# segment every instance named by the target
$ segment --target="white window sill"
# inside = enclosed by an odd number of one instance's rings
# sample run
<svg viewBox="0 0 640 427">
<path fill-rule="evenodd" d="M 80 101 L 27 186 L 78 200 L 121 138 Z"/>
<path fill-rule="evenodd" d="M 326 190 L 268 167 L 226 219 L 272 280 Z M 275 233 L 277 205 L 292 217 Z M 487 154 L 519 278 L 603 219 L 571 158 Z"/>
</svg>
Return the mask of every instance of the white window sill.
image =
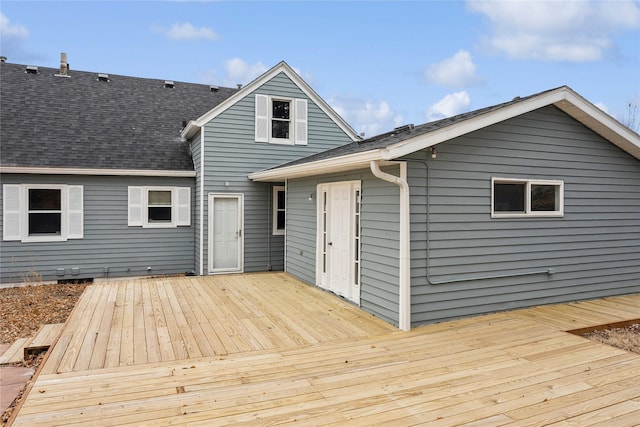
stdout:
<svg viewBox="0 0 640 427">
<path fill-rule="evenodd" d="M 294 145 L 294 141 L 291 139 L 288 140 L 284 139 L 279 139 L 273 138 L 269 140 L 269 144 L 284 145 Z"/>
<path fill-rule="evenodd" d="M 25 243 L 54 242 L 62 242 L 67 241 L 67 238 L 63 236 L 30 236 L 23 238 L 21 241 Z"/>
<path fill-rule="evenodd" d="M 564 216 L 563 212 L 545 212 L 543 213 L 492 213 L 490 218 L 498 218 L 496 219 L 503 218 L 560 218 Z"/>
</svg>

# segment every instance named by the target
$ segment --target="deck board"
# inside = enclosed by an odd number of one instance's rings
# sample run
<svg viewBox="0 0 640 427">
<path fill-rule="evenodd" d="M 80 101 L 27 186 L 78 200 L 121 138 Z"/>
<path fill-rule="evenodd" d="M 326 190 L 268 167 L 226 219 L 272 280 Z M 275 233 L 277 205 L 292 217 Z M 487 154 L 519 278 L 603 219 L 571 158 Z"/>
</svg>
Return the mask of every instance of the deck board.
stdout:
<svg viewBox="0 0 640 427">
<path fill-rule="evenodd" d="M 640 420 L 640 356 L 582 338 L 565 331 L 640 318 L 640 294 L 506 312 L 421 327 L 405 333 L 367 314 L 339 298 L 280 273 L 117 281 L 88 286 L 15 420 L 14 426 L 33 425 L 223 425 L 237 423 L 259 425 L 473 425 L 632 425 Z"/>
</svg>

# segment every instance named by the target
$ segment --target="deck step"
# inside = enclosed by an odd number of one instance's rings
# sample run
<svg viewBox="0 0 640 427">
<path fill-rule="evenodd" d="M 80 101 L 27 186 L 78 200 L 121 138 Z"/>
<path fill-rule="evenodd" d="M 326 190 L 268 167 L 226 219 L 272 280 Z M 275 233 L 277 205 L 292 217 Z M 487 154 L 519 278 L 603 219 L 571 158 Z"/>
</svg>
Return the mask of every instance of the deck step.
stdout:
<svg viewBox="0 0 640 427">
<path fill-rule="evenodd" d="M 53 344 L 60 334 L 64 326 L 64 323 L 58 323 L 56 324 L 46 324 L 41 327 L 29 345 L 24 347 L 24 357 L 27 357 L 28 355 L 40 353 L 48 350 L 51 345 Z"/>
<path fill-rule="evenodd" d="M 5 352 L 0 358 L 0 366 L 16 362 L 24 361 L 24 348 L 30 345 L 33 338 L 31 337 L 29 338 L 20 338 L 15 341 Z"/>
</svg>

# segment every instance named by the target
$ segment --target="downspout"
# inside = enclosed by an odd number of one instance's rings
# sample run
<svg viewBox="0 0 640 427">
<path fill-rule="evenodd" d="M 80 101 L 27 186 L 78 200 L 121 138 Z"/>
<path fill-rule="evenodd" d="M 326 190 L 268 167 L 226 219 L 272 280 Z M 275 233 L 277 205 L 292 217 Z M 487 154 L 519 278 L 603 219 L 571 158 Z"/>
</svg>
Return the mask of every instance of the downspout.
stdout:
<svg viewBox="0 0 640 427">
<path fill-rule="evenodd" d="M 199 210 L 199 249 L 199 275 L 204 276 L 204 221 L 205 223 L 204 213 L 205 193 L 204 195 L 205 166 L 205 129 L 204 125 L 201 129 L 200 154 L 200 190 L 199 188 L 200 195 L 199 199 L 200 203 Z"/>
<path fill-rule="evenodd" d="M 411 300 L 410 277 L 410 207 L 409 186 L 406 180 L 406 163 L 402 163 L 400 177 L 381 171 L 378 161 L 372 160 L 370 163 L 370 169 L 373 175 L 382 180 L 398 185 L 400 192 L 400 211 L 399 220 L 400 224 L 399 239 L 399 328 L 404 331 L 409 331 L 411 328 Z"/>
</svg>

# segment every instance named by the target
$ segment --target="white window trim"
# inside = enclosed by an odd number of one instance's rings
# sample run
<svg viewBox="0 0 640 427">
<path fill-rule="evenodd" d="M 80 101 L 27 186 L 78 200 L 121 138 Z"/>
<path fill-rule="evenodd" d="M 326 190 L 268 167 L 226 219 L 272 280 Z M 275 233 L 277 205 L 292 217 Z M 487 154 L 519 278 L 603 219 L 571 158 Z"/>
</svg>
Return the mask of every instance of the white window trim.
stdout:
<svg viewBox="0 0 640 427">
<path fill-rule="evenodd" d="M 491 182 L 491 218 L 512 218 L 535 217 L 564 217 L 564 181 L 558 180 L 545 180 L 525 179 L 492 177 Z M 516 183 L 525 184 L 525 211 L 521 213 L 511 212 L 498 212 L 494 211 L 495 196 L 494 191 L 496 183 Z M 550 185 L 559 187 L 559 210 L 555 211 L 531 211 L 531 185 Z"/>
<path fill-rule="evenodd" d="M 3 192 L 6 196 L 8 188 L 12 187 L 18 190 L 16 195 L 18 196 L 18 209 L 8 212 L 6 210 L 7 200 L 4 201 L 5 205 L 3 209 L 3 223 L 5 227 L 3 230 L 3 241 L 19 241 L 27 243 L 38 242 L 62 242 L 73 239 L 83 239 L 83 223 L 84 219 L 83 210 L 83 186 L 74 186 L 63 184 L 35 184 L 8 184 L 3 186 Z M 60 190 L 61 196 L 61 225 L 60 235 L 29 235 L 29 189 L 45 189 Z M 18 223 L 16 232 L 11 232 L 6 229 L 7 221 L 6 214 L 13 215 L 17 215 Z M 69 195 L 70 190 L 79 192 L 79 197 L 75 198 L 76 205 L 72 205 Z M 71 217 L 80 222 L 79 224 L 74 224 L 73 232 L 70 232 L 70 226 L 69 222 Z"/>
<path fill-rule="evenodd" d="M 181 226 L 190 226 L 191 208 L 190 202 L 191 188 L 187 187 L 159 186 L 128 186 L 128 227 L 156 228 L 175 228 Z M 148 215 L 148 195 L 150 191 L 170 191 L 172 200 L 171 209 L 171 222 L 149 222 Z M 132 193 L 137 191 L 141 191 L 140 198 L 140 203 L 132 203 L 131 197 Z M 184 213 L 183 215 L 179 215 L 181 208 Z"/>
<path fill-rule="evenodd" d="M 287 195 L 285 186 L 273 186 L 272 195 L 272 235 L 284 235 L 286 231 L 286 199 Z M 281 230 L 277 229 L 277 218 L 278 208 L 277 204 L 278 200 L 278 194 L 279 190 L 285 192 L 285 207 L 283 210 L 285 213 L 285 228 Z"/>
<path fill-rule="evenodd" d="M 307 145 L 308 135 L 308 103 L 307 99 L 257 94 L 255 96 L 256 115 L 255 120 L 255 142 L 265 142 L 277 145 Z M 282 101 L 289 102 L 290 107 L 289 116 L 289 138 L 276 138 L 272 137 L 273 105 L 273 101 Z M 267 108 L 262 112 L 259 110 Z"/>
</svg>

